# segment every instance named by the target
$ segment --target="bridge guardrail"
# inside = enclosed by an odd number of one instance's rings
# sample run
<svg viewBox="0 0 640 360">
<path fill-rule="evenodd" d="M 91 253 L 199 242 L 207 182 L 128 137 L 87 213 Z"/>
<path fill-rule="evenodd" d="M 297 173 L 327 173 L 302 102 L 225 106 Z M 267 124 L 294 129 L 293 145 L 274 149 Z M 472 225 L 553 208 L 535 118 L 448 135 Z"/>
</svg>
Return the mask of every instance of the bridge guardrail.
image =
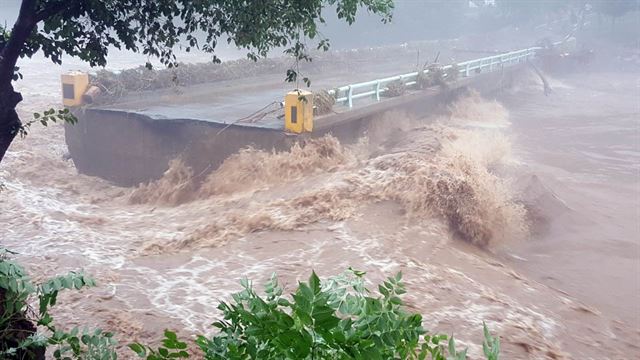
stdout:
<svg viewBox="0 0 640 360">
<path fill-rule="evenodd" d="M 409 87 L 417 84 L 420 71 L 364 82 L 352 84 L 329 90 L 329 94 L 335 96 L 337 104 L 342 104 L 352 108 L 354 100 L 364 98 L 373 98 L 377 101 L 380 101 L 381 95 L 389 90 L 389 84 L 396 81 L 402 81 L 404 85 Z M 456 64 L 459 70 L 459 75 L 465 77 L 469 77 L 479 73 L 495 71 L 504 67 L 524 62 L 535 57 L 537 51 L 541 49 L 540 47 L 532 47 L 526 49 L 518 50 L 500 54 L 462 62 Z M 446 70 L 450 69 L 453 65 L 447 65 L 440 68 L 446 75 Z M 429 68 L 422 71 L 425 75 L 429 73 Z"/>
</svg>

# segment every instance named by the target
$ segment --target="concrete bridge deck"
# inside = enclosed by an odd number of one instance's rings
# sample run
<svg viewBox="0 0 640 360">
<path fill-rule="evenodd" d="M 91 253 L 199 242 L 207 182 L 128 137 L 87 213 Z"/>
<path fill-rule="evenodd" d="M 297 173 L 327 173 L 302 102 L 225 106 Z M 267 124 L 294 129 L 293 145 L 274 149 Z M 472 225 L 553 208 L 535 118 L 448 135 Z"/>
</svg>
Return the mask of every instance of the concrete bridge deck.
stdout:
<svg viewBox="0 0 640 360">
<path fill-rule="evenodd" d="M 238 121 L 273 103 L 284 101 L 284 94 L 295 88 L 297 84 L 284 81 L 284 72 L 240 79 L 223 81 L 135 93 L 119 99 L 113 104 L 89 107 L 93 110 L 140 114 L 153 120 L 186 119 L 229 125 L 256 127 L 284 130 L 284 121 L 271 114 L 257 121 Z M 358 68 L 355 72 L 353 68 L 337 69 L 321 74 L 311 74 L 311 91 L 331 88 L 349 82 L 359 82 L 382 76 L 390 76 L 402 71 L 412 71 L 416 64 L 409 64 L 407 59 L 394 59 L 389 62 L 369 64 Z"/>
</svg>

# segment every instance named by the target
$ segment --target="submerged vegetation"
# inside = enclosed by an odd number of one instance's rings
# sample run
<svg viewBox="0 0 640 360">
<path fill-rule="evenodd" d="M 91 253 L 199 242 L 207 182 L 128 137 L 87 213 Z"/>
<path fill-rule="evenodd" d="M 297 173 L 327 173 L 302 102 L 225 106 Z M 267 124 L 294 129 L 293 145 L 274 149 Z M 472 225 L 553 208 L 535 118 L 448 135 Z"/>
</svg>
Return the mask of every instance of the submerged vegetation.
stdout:
<svg viewBox="0 0 640 360">
<path fill-rule="evenodd" d="M 174 332 L 166 330 L 161 344 L 158 348 L 134 342 L 128 347 L 140 357 L 152 360 L 183 358 L 235 359 L 467 359 L 467 349 L 459 350 L 452 335 L 430 333 L 422 327 L 422 315 L 408 312 L 404 306 L 401 297 L 406 292 L 401 273 L 389 278 L 378 286 L 378 292 L 374 293 L 365 287 L 364 272 L 350 269 L 344 273 L 322 281 L 313 271 L 307 282 L 301 282 L 291 296 L 286 296 L 275 275 L 266 283 L 263 296 L 257 293 L 250 280 L 241 280 L 242 291 L 232 295 L 232 302 L 221 302 L 218 307 L 223 317 L 212 325 L 219 330 L 212 336 L 198 335 L 193 349 Z M 96 329 L 64 329 L 56 325 L 49 311 L 50 307 L 55 305 L 59 291 L 95 286 L 94 280 L 80 273 L 73 272 L 34 284 L 21 266 L 8 258 L 11 252 L 3 249 L 0 258 L 0 354 L 3 359 L 44 359 L 46 350 L 57 359 L 93 359 L 108 360 L 117 358 L 115 334 Z M 497 360 L 500 349 L 499 340 L 491 336 L 485 324 L 483 350 L 487 359 Z M 31 303 L 38 303 L 38 309 L 30 308 Z"/>
</svg>

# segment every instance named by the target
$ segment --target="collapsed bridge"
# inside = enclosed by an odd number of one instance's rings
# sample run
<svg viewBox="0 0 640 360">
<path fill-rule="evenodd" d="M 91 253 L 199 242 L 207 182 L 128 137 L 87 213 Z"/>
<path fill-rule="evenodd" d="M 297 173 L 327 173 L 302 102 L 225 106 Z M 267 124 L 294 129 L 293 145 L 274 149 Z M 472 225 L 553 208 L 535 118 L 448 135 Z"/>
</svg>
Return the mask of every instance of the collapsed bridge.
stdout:
<svg viewBox="0 0 640 360">
<path fill-rule="evenodd" d="M 484 95 L 490 95 L 506 87 L 527 63 L 538 60 L 543 49 L 538 46 L 443 66 L 431 65 L 414 72 L 377 79 L 357 82 L 334 88 L 334 84 L 343 81 L 341 75 L 319 79 L 319 86 L 331 89 L 327 91 L 288 91 L 281 80 L 277 86 L 265 86 L 275 79 L 268 76 L 257 77 L 250 84 L 232 80 L 206 84 L 198 84 L 179 89 L 163 89 L 137 93 L 107 105 L 86 104 L 95 90 L 90 86 L 87 74 L 77 73 L 62 75 L 64 104 L 71 107 L 80 121 L 74 125 L 66 125 L 65 136 L 71 158 L 79 172 L 103 178 L 121 186 L 132 186 L 160 178 L 167 169 L 171 160 L 179 157 L 200 177 L 218 168 L 227 157 L 248 146 L 269 150 L 283 150 L 305 137 L 332 134 L 343 141 L 353 140 L 361 135 L 367 124 L 382 113 L 393 110 L 419 114 L 429 113 L 448 101 L 464 89 L 472 88 Z M 362 72 L 357 74 L 349 74 L 349 78 L 359 80 L 373 77 L 373 73 Z M 257 103 L 270 104 L 247 116 L 247 109 L 252 110 Z"/>
</svg>

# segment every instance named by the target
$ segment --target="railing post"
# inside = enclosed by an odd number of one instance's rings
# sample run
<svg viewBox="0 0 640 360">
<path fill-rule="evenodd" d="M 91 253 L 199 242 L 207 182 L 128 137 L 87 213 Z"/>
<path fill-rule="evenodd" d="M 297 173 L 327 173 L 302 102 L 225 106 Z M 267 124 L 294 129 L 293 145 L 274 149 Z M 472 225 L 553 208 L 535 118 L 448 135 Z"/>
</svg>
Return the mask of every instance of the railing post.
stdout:
<svg viewBox="0 0 640 360">
<path fill-rule="evenodd" d="M 380 101 L 380 83 L 379 79 L 376 83 L 375 95 L 376 101 Z"/>
<path fill-rule="evenodd" d="M 465 69 L 465 77 L 469 77 L 469 63 L 467 63 Z"/>
<path fill-rule="evenodd" d="M 353 93 L 353 89 L 351 85 L 349 85 L 348 90 L 347 98 L 348 102 L 348 107 L 351 108 L 353 107 L 353 101 L 352 97 Z"/>
</svg>

